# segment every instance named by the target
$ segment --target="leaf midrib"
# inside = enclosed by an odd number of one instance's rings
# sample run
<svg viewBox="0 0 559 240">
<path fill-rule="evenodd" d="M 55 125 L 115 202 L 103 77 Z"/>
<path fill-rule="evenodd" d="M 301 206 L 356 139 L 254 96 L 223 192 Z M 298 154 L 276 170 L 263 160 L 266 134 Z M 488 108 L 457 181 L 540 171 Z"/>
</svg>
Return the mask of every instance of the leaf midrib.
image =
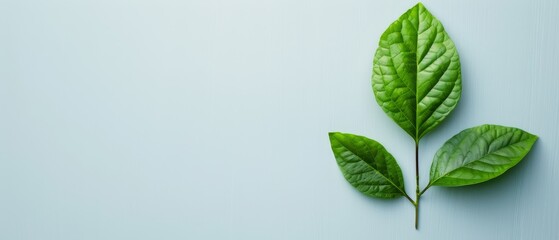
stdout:
<svg viewBox="0 0 559 240">
<path fill-rule="evenodd" d="M 417 10 L 417 21 L 418 25 L 416 31 L 417 35 L 416 39 L 415 52 L 416 67 L 415 92 L 416 103 L 415 106 L 415 136 L 416 146 L 419 142 L 419 138 L 420 139 L 419 135 L 418 110 L 418 103 L 419 105 L 418 97 L 419 99 L 418 93 L 418 89 L 419 81 L 418 83 L 419 67 L 419 59 L 418 54 L 419 46 L 418 48 L 420 32 L 419 31 L 421 24 L 420 20 L 420 16 L 421 4 L 419 4 Z"/>
</svg>

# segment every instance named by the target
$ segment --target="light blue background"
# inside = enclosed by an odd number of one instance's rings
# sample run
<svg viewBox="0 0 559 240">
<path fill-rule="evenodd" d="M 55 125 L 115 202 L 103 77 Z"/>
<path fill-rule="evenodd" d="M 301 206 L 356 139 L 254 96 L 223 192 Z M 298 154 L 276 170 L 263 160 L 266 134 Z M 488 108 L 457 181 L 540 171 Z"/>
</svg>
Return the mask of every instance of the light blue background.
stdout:
<svg viewBox="0 0 559 240">
<path fill-rule="evenodd" d="M 389 201 L 368 198 L 355 191 L 341 176 L 330 150 L 327 131 L 342 131 L 368 136 L 381 142 L 400 162 L 410 194 L 414 191 L 413 141 L 383 113 L 374 100 L 370 85 L 372 57 L 381 33 L 416 1 L 330 0 L 190 0 L 127 1 L 123 0 L 45 1 L 0 1 L 0 239 L 306 239 L 559 239 L 559 78 L 559 1 L 481 1 L 424 1 L 425 6 L 442 21 L 456 44 L 461 57 L 463 77 L 463 98 L 450 118 L 420 142 L 421 182 L 426 185 L 431 158 L 446 139 L 463 129 L 488 122 L 518 127 L 541 136 L 531 153 L 519 165 L 500 178 L 479 186 L 451 189 L 431 188 L 422 199 L 419 231 L 413 230 L 413 207 L 404 199 Z"/>
</svg>

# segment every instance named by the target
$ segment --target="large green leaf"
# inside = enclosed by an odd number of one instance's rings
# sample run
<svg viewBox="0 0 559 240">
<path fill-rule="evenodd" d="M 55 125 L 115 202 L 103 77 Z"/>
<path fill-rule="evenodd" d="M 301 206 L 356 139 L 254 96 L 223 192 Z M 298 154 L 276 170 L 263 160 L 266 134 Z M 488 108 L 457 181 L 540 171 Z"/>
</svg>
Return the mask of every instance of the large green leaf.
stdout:
<svg viewBox="0 0 559 240">
<path fill-rule="evenodd" d="M 404 182 L 401 170 L 393 156 L 379 143 L 365 137 L 343 133 L 329 133 L 330 140 L 332 149 L 338 164 L 346 180 L 353 186 L 366 195 L 383 198 L 393 198 L 402 196 L 406 196 L 404 189 Z"/>
<path fill-rule="evenodd" d="M 427 133 L 444 120 L 455 107 L 460 99 L 461 91 L 461 74 L 459 57 L 454 44 L 439 21 L 420 3 L 402 15 L 399 19 L 392 23 L 382 35 L 374 58 L 373 65 L 372 87 L 377 101 L 384 111 L 417 142 Z"/>
<path fill-rule="evenodd" d="M 461 186 L 474 184 L 483 182 L 499 176 L 522 160 L 523 157 L 528 153 L 538 137 L 520 129 L 495 125 L 483 125 L 473 128 L 467 129 L 454 136 L 450 139 L 439 149 L 434 158 L 431 169 L 429 186 L 433 185 L 444 186 Z"/>
</svg>

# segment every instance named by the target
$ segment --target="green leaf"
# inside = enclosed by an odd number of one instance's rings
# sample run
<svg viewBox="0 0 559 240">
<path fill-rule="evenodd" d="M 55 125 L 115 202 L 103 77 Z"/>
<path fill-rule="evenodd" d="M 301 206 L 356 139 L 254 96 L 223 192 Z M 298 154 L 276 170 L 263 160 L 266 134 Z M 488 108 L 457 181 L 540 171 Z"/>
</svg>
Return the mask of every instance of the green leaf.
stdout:
<svg viewBox="0 0 559 240">
<path fill-rule="evenodd" d="M 404 182 L 401 170 L 393 156 L 379 143 L 365 137 L 343 133 L 329 133 L 330 140 L 332 149 L 338 164 L 344 176 L 349 183 L 363 193 L 370 196 L 382 198 L 393 198 L 403 196 L 407 196 L 404 190 Z"/>
<path fill-rule="evenodd" d="M 444 186 L 462 186 L 480 183 L 494 178 L 502 174 L 522 160 L 523 157 L 528 153 L 538 137 L 520 129 L 495 125 L 483 125 L 467 129 L 454 136 L 450 139 L 439 149 L 434 158 L 431 168 L 429 186 L 433 185 Z"/>
<path fill-rule="evenodd" d="M 373 68 L 372 85 L 376 100 L 384 111 L 417 142 L 427 133 L 433 129 L 447 117 L 457 104 L 461 95 L 461 73 L 459 57 L 453 42 L 445 31 L 442 24 L 420 3 L 402 15 L 399 19 L 392 23 L 382 35 L 373 62 Z"/>
</svg>

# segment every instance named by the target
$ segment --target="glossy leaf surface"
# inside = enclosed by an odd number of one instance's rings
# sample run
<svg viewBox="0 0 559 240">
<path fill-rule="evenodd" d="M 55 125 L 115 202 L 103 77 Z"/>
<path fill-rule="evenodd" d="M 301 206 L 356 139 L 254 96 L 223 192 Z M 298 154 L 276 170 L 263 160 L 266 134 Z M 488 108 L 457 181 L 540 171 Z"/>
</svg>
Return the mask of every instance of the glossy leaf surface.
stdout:
<svg viewBox="0 0 559 240">
<path fill-rule="evenodd" d="M 434 158 L 431 169 L 429 185 L 448 186 L 461 186 L 479 183 L 492 179 L 502 174 L 522 160 L 522 158 L 529 152 L 538 137 L 520 129 L 495 125 L 482 125 L 474 128 L 467 129 L 454 136 L 450 139 L 439 149 Z"/>
<path fill-rule="evenodd" d="M 402 15 L 399 19 L 392 23 L 382 35 L 373 62 L 373 70 L 372 85 L 376 100 L 384 111 L 417 142 L 425 135 L 445 119 L 458 103 L 461 93 L 461 74 L 459 57 L 453 42 L 445 31 L 442 24 L 420 3 Z"/>
<path fill-rule="evenodd" d="M 405 195 L 404 189 L 404 182 L 401 170 L 393 156 L 379 143 L 365 137 L 343 133 L 329 133 L 332 150 L 334 154 L 339 167 L 347 181 L 361 192 L 367 195 L 382 198 L 393 198 Z"/>
</svg>

